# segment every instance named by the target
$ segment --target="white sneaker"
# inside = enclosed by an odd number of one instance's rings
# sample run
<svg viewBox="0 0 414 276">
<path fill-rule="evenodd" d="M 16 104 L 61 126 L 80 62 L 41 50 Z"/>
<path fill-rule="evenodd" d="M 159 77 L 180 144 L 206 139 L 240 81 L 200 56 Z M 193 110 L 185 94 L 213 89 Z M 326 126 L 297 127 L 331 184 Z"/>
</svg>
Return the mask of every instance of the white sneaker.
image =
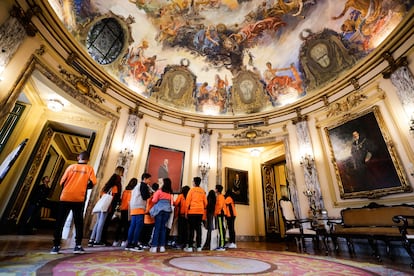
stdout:
<svg viewBox="0 0 414 276">
<path fill-rule="evenodd" d="M 161 246 L 160 249 L 160 253 L 162 253 L 166 251 L 165 247 L 163 246 Z"/>
<path fill-rule="evenodd" d="M 235 243 L 231 243 L 227 246 L 229 249 L 233 249 L 237 248 L 237 245 Z"/>
<path fill-rule="evenodd" d="M 121 246 L 122 247 L 126 247 L 127 245 L 127 241 L 122 241 Z"/>
<path fill-rule="evenodd" d="M 117 247 L 120 246 L 120 242 L 118 241 L 114 241 L 112 245 L 113 247 Z"/>
<path fill-rule="evenodd" d="M 151 247 L 149 251 L 151 253 L 157 253 L 157 247 Z M 165 252 L 165 247 L 164 250 Z M 160 251 L 161 253 L 161 248 Z"/>
<path fill-rule="evenodd" d="M 197 252 L 201 252 L 202 251 L 202 247 L 198 247 L 197 250 Z"/>
<path fill-rule="evenodd" d="M 193 252 L 193 248 L 191 247 L 185 247 L 184 250 L 186 252 Z"/>
</svg>

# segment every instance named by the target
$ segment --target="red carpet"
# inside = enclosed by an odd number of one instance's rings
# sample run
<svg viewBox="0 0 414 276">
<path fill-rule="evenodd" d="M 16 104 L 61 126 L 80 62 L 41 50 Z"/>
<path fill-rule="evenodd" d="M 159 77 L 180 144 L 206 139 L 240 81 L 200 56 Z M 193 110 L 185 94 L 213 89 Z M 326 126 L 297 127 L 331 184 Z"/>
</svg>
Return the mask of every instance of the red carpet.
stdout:
<svg viewBox="0 0 414 276">
<path fill-rule="evenodd" d="M 244 275 L 248 274 L 265 275 L 380 275 L 409 275 L 404 273 L 386 268 L 382 266 L 368 263 L 360 263 L 329 258 L 325 258 L 285 252 L 262 251 L 229 250 L 224 252 L 206 251 L 198 253 L 187 253 L 180 251 L 169 250 L 165 253 L 154 253 L 144 252 L 140 253 L 121 250 L 115 251 L 102 251 L 80 255 L 64 254 L 61 258 L 52 260 L 37 270 L 37 275 L 160 275 Z"/>
</svg>

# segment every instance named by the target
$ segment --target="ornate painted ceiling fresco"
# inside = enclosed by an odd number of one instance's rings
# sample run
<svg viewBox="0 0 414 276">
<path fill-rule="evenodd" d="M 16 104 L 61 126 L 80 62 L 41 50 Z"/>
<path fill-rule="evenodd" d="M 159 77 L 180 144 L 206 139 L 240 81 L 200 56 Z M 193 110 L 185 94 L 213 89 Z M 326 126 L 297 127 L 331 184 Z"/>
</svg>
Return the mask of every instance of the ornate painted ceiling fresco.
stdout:
<svg viewBox="0 0 414 276">
<path fill-rule="evenodd" d="M 51 6 L 65 26 L 85 48 L 96 62 L 114 77 L 134 91 L 160 104 L 190 112 L 210 115 L 231 116 L 263 112 L 283 107 L 317 91 L 369 55 L 398 25 L 412 7 L 412 1 L 384 0 L 333 1 L 325 0 L 259 0 L 164 0 L 155 1 L 135 0 L 48 0 Z"/>
</svg>

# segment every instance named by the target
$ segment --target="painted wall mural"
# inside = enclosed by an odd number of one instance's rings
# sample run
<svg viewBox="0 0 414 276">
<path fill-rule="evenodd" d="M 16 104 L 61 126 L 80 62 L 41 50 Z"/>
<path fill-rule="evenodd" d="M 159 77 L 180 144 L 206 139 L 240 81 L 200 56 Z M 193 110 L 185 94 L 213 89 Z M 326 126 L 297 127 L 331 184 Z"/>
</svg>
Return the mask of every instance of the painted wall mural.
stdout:
<svg viewBox="0 0 414 276">
<path fill-rule="evenodd" d="M 363 59 L 380 44 L 398 25 L 413 6 L 412 1 L 402 0 L 339 0 L 335 1 L 323 0 L 167 0 L 150 1 L 140 0 L 48 0 L 51 6 L 66 27 L 98 63 L 113 76 L 134 91 L 159 103 L 185 111 L 210 115 L 241 115 L 267 111 L 287 105 L 318 90 Z"/>
</svg>

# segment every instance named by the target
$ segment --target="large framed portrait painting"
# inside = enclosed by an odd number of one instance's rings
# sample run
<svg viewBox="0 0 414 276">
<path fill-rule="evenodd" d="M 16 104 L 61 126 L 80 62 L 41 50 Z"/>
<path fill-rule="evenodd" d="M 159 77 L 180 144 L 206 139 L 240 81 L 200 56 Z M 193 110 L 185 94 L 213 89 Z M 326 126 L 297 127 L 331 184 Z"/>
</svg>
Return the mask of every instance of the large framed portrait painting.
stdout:
<svg viewBox="0 0 414 276">
<path fill-rule="evenodd" d="M 183 151 L 153 145 L 149 145 L 148 157 L 147 158 L 145 171 L 151 174 L 153 181 L 154 182 L 167 177 L 171 179 L 172 185 L 173 193 L 179 193 L 181 190 L 183 175 L 185 152 Z"/>
<path fill-rule="evenodd" d="M 230 168 L 226 167 L 225 169 L 226 185 L 224 193 L 229 189 L 233 192 L 233 199 L 236 204 L 240 204 L 249 205 L 248 188 L 248 173 L 247 171 Z"/>
<path fill-rule="evenodd" d="M 389 194 L 407 192 L 411 191 L 411 186 L 407 183 L 405 175 L 401 168 L 400 162 L 388 134 L 378 108 L 376 106 L 364 112 L 350 117 L 344 122 L 325 128 L 326 135 L 328 136 L 329 145 L 340 193 L 341 199 L 360 198 L 378 198 Z"/>
</svg>

